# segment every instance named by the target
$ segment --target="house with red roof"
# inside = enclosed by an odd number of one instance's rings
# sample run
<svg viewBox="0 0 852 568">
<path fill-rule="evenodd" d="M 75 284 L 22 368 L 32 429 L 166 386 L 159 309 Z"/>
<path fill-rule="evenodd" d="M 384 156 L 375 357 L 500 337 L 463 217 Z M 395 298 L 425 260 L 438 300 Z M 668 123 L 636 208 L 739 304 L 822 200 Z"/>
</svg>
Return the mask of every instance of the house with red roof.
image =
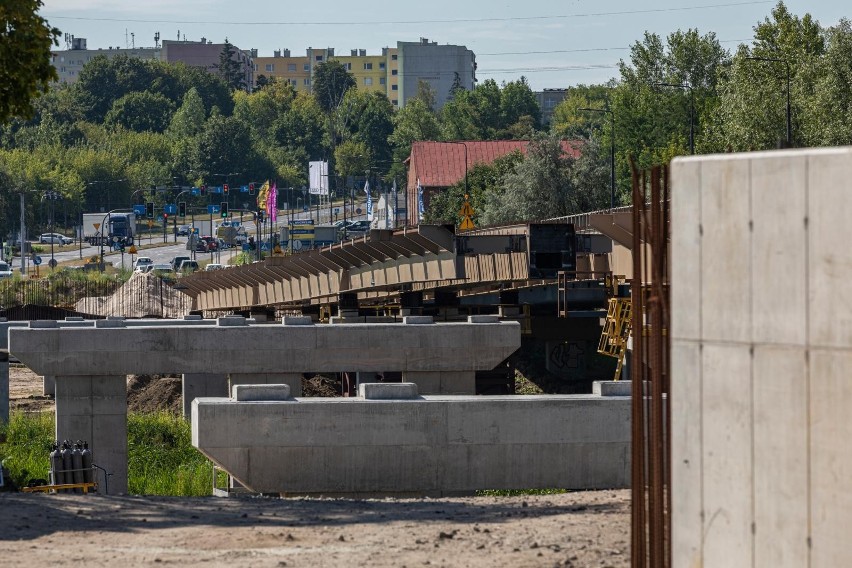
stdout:
<svg viewBox="0 0 852 568">
<path fill-rule="evenodd" d="M 430 198 L 437 192 L 442 191 L 464 179 L 466 174 L 475 164 L 490 164 L 498 158 L 519 150 L 525 154 L 530 140 L 497 140 L 495 141 L 463 141 L 455 142 L 415 141 L 412 145 L 411 153 L 406 162 L 408 170 L 406 201 L 409 225 L 419 225 L 418 184 L 422 188 L 424 208 L 428 208 Z M 562 141 L 564 152 L 575 158 L 579 156 L 579 146 L 573 141 Z"/>
</svg>

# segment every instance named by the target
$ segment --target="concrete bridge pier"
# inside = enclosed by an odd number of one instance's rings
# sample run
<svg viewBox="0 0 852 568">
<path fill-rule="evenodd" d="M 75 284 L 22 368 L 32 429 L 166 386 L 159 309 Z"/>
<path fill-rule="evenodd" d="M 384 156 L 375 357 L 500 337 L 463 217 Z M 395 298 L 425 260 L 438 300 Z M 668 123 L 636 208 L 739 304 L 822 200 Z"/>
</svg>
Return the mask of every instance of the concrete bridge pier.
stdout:
<svg viewBox="0 0 852 568">
<path fill-rule="evenodd" d="M 56 392 L 56 385 L 55 376 L 51 375 L 46 375 L 42 377 L 43 385 L 43 396 L 55 396 Z"/>
<path fill-rule="evenodd" d="M 106 470 L 109 475 L 108 484 L 102 485 L 104 492 L 112 495 L 127 493 L 128 486 L 127 443 L 127 408 L 126 375 L 94 375 L 90 376 L 65 376 L 56 381 L 56 440 L 86 440 L 93 450 L 94 463 Z M 102 481 L 100 471 L 95 478 Z"/>
<path fill-rule="evenodd" d="M 228 375 L 223 373 L 186 373 L 182 375 L 182 396 L 183 414 L 184 418 L 189 419 L 191 414 L 191 406 L 194 399 L 200 397 L 215 397 L 228 396 L 229 390 L 228 379 Z"/>
</svg>

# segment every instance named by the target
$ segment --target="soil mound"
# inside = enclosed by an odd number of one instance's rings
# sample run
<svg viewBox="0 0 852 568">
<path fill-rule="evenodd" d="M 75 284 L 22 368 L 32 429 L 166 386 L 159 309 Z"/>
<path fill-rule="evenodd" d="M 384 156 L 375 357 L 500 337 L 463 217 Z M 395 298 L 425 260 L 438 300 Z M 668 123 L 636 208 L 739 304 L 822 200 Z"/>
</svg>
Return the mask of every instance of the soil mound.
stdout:
<svg viewBox="0 0 852 568">
<path fill-rule="evenodd" d="M 307 397 L 342 397 L 342 389 L 341 382 L 321 375 L 317 375 L 309 379 L 302 379 L 302 388 L 303 392 L 302 396 Z"/>
<path fill-rule="evenodd" d="M 132 412 L 147 412 L 166 411 L 176 414 L 182 413 L 182 382 L 180 376 L 174 375 L 131 375 L 128 377 L 127 390 L 128 410 Z"/>
<path fill-rule="evenodd" d="M 133 318 L 151 317 L 170 318 L 178 318 L 189 313 L 192 305 L 192 298 L 169 285 L 160 278 L 151 274 L 134 273 L 129 280 L 109 296 L 83 298 L 77 302 L 76 309 L 81 312 L 103 316 L 121 316 Z"/>
</svg>

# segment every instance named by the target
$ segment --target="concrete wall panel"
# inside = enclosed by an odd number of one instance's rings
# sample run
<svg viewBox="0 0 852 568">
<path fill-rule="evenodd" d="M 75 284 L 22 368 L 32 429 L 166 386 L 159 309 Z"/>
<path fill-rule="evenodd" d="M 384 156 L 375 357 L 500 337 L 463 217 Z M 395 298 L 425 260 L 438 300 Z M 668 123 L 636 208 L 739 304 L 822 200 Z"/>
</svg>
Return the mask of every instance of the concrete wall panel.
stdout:
<svg viewBox="0 0 852 568">
<path fill-rule="evenodd" d="M 807 157 L 800 153 L 791 154 L 787 152 L 752 162 L 752 244 L 751 249 L 752 301 L 751 312 L 754 342 L 761 343 L 804 345 L 806 341 L 807 274 L 806 191 Z"/>
<path fill-rule="evenodd" d="M 701 253 L 701 314 L 713 313 L 715 317 L 702 317 L 702 337 L 706 340 L 733 341 L 749 341 L 751 337 L 750 313 L 751 301 L 749 239 L 750 203 L 750 164 L 749 160 L 715 157 L 701 161 L 702 193 L 701 197 L 702 227 L 703 233 Z M 678 180 L 677 192 L 691 191 L 684 182 Z M 683 223 L 689 219 L 681 220 L 678 210 L 677 224 Z"/>
<path fill-rule="evenodd" d="M 754 464 L 755 566 L 787 567 L 792 568 L 807 566 L 808 556 L 808 475 L 800 457 L 808 453 L 808 402 L 806 354 L 803 348 L 757 345 L 754 351 Z M 787 544 L 783 547 L 778 546 L 779 541 Z"/>
<path fill-rule="evenodd" d="M 810 443 L 810 482 L 812 541 L 811 566 L 852 566 L 852 547 L 849 542 L 849 530 L 852 519 L 852 420 L 849 413 L 852 408 L 852 382 L 848 373 L 852 366 L 852 347 L 842 351 L 817 349 L 811 350 L 810 363 L 810 420 L 811 424 Z"/>
<path fill-rule="evenodd" d="M 673 558 L 683 559 L 687 566 L 698 565 L 701 558 L 703 533 L 702 472 L 702 422 L 694 418 L 702 416 L 702 372 L 700 347 L 698 343 L 672 339 L 672 368 L 686 371 L 672 375 L 671 388 L 671 398 L 679 403 L 672 405 L 672 455 L 677 457 L 672 459 L 672 516 L 672 542 Z"/>
<path fill-rule="evenodd" d="M 809 313 L 810 342 L 813 346 L 849 348 L 852 344 L 852 295 L 847 292 L 852 279 L 852 262 L 850 258 L 849 220 L 852 216 L 852 200 L 849 195 L 849 181 L 852 177 L 852 147 L 814 153 L 808 157 L 808 220 L 809 292 L 810 296 Z"/>
<path fill-rule="evenodd" d="M 703 422 L 702 426 L 703 498 L 705 514 L 703 551 L 705 566 L 748 566 L 752 565 L 753 539 L 751 534 L 753 518 L 752 505 L 753 486 L 752 443 L 751 358 L 748 345 L 726 345 L 706 344 L 702 351 Z"/>
<path fill-rule="evenodd" d="M 683 160 L 672 163 L 672 176 L 676 176 L 680 183 L 679 190 L 672 195 L 673 207 L 677 207 L 680 216 L 677 223 L 673 223 L 671 240 L 672 254 L 680 261 L 671 265 L 671 274 L 672 282 L 677 282 L 677 286 L 673 286 L 671 293 L 672 318 L 671 323 L 671 331 L 673 339 L 696 339 L 700 337 L 701 329 L 700 311 L 701 291 L 701 162 L 696 160 Z M 613 270 L 619 273 L 618 269 L 613 262 Z"/>
</svg>

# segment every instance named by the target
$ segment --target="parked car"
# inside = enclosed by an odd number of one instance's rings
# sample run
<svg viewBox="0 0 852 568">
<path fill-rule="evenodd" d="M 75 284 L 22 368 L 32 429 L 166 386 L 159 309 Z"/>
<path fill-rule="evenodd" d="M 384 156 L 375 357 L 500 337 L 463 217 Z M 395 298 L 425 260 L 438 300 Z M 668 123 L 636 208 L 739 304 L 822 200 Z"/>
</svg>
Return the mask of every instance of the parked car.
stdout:
<svg viewBox="0 0 852 568">
<path fill-rule="evenodd" d="M 149 257 L 139 256 L 134 263 L 134 269 L 137 269 L 143 266 L 153 265 L 153 259 Z"/>
<path fill-rule="evenodd" d="M 223 265 L 219 263 L 210 263 L 205 266 L 204 270 L 207 271 L 212 271 L 224 269 Z"/>
<path fill-rule="evenodd" d="M 54 233 L 46 233 L 40 235 L 39 239 L 39 243 L 44 244 L 51 244 L 68 245 L 73 243 L 73 239 L 60 234 Z"/>
<path fill-rule="evenodd" d="M 177 230 L 177 235 L 180 236 L 188 236 L 190 232 L 190 226 L 188 225 L 181 225 Z"/>
<path fill-rule="evenodd" d="M 183 261 L 191 260 L 190 256 L 176 256 L 171 260 L 169 264 L 170 270 L 177 270 L 180 265 Z"/>
<path fill-rule="evenodd" d="M 155 273 L 170 273 L 174 272 L 171 264 L 165 263 L 152 264 L 150 272 Z"/>
<path fill-rule="evenodd" d="M 218 249 L 218 244 L 216 238 L 209 236 L 203 236 L 198 239 L 196 246 L 196 252 L 214 252 Z"/>
<path fill-rule="evenodd" d="M 148 264 L 150 265 L 142 265 L 138 266 L 134 269 L 134 273 L 146 273 L 151 272 L 154 266 L 153 264 Z"/>
<path fill-rule="evenodd" d="M 13 273 L 9 264 L 4 261 L 0 261 L 0 279 L 11 278 Z"/>
<path fill-rule="evenodd" d="M 350 233 L 361 233 L 366 232 L 370 230 L 370 222 L 366 220 L 360 220 L 354 222 L 346 228 L 346 231 Z"/>
<path fill-rule="evenodd" d="M 200 269 L 197 261 L 191 260 L 184 260 L 179 266 L 177 271 L 185 273 L 188 272 L 194 272 Z"/>
</svg>

